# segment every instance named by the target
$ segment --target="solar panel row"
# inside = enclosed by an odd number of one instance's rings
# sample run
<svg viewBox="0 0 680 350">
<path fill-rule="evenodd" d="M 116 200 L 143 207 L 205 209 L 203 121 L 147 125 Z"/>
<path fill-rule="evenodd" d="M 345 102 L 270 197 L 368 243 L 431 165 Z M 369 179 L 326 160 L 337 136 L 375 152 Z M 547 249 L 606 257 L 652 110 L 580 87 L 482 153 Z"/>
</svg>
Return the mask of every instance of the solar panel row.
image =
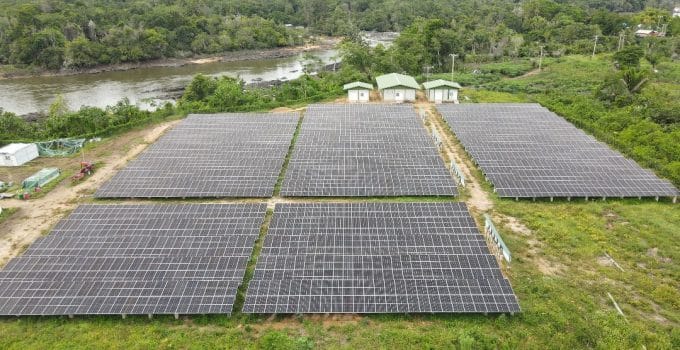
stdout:
<svg viewBox="0 0 680 350">
<path fill-rule="evenodd" d="M 299 119 L 299 114 L 247 114 L 191 115 L 164 136 L 97 191 L 96 198 L 170 197 L 268 197 L 272 195 Z"/>
<path fill-rule="evenodd" d="M 502 275 L 499 267 L 463 203 L 309 203 L 305 204 L 277 204 L 272 221 L 257 263 L 253 279 L 249 285 L 243 312 L 248 313 L 326 313 L 349 312 L 355 313 L 422 312 L 518 312 L 519 306 L 508 282 Z"/>
<path fill-rule="evenodd" d="M 129 314 L 186 314 L 231 313 L 236 291 L 241 282 L 266 212 L 266 204 L 185 204 L 181 205 L 82 205 L 58 224 L 49 235 L 38 240 L 21 256 L 10 261 L 0 273 L 0 315 Z"/>
<path fill-rule="evenodd" d="M 339 197 L 362 196 L 420 196 L 435 195 L 452 196 L 457 194 L 455 184 L 427 133 L 420 123 L 412 107 L 404 105 L 330 105 L 312 105 L 308 107 L 302 125 L 281 190 L 281 196 L 332 196 Z"/>
<path fill-rule="evenodd" d="M 660 179 L 651 172 L 641 167 L 548 110 L 537 104 L 463 104 L 459 105 L 441 105 L 437 107 L 458 138 L 494 186 L 496 192 L 502 197 L 639 197 L 678 196 L 678 191 L 670 182 Z"/>
</svg>

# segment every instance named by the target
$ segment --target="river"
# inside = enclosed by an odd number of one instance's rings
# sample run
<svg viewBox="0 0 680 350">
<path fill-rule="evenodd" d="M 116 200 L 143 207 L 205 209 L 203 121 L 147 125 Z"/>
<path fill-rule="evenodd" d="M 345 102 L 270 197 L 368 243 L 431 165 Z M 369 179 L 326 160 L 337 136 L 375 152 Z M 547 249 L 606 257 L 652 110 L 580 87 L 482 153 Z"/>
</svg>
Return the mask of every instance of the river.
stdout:
<svg viewBox="0 0 680 350">
<path fill-rule="evenodd" d="M 298 78 L 302 73 L 301 61 L 304 52 L 285 58 L 252 60 L 229 62 L 218 62 L 186 65 L 177 67 L 159 67 L 141 68 L 125 71 L 115 71 L 91 74 L 82 74 L 66 76 L 43 76 L 0 80 L 0 108 L 20 115 L 46 111 L 57 96 L 62 95 L 71 110 L 76 110 L 83 106 L 105 107 L 116 103 L 124 98 L 128 98 L 131 102 L 143 108 L 151 108 L 153 104 L 165 101 L 168 91 L 175 91 L 187 85 L 195 75 L 200 73 L 212 76 L 224 75 L 241 78 L 247 83 L 259 78 L 265 81 L 284 78 L 288 80 Z M 336 50 L 330 49 L 310 52 L 326 63 L 332 63 L 337 53 Z"/>
</svg>

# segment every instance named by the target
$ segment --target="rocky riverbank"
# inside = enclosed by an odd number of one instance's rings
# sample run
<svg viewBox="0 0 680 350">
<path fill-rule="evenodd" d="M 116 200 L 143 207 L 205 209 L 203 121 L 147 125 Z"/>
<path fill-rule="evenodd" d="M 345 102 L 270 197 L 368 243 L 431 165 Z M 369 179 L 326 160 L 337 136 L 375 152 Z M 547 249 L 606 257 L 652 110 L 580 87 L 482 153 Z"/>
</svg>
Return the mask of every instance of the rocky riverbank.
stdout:
<svg viewBox="0 0 680 350">
<path fill-rule="evenodd" d="M 26 78 L 36 76 L 63 76 L 83 74 L 92 74 L 115 71 L 125 71 L 143 68 L 162 67 L 178 67 L 195 64 L 203 64 L 217 62 L 229 62 L 255 60 L 283 58 L 293 56 L 302 52 L 318 50 L 331 49 L 336 46 L 340 39 L 338 38 L 321 38 L 315 42 L 300 46 L 276 48 L 272 49 L 256 50 L 247 50 L 221 53 L 217 55 L 197 56 L 189 58 L 170 58 L 134 63 L 127 63 L 108 65 L 103 65 L 85 69 L 62 69 L 58 71 L 38 71 L 26 69 L 20 69 L 3 71 L 4 67 L 0 67 L 0 79 Z"/>
</svg>

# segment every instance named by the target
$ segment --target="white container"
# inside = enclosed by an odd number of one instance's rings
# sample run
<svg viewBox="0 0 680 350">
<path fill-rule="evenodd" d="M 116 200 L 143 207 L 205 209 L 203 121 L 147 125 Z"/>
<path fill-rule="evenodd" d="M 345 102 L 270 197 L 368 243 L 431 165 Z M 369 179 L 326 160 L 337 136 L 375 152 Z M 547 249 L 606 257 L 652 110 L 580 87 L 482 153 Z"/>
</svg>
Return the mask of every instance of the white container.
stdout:
<svg viewBox="0 0 680 350">
<path fill-rule="evenodd" d="M 19 166 L 38 157 L 38 147 L 34 144 L 14 143 L 0 148 L 0 166 Z"/>
</svg>

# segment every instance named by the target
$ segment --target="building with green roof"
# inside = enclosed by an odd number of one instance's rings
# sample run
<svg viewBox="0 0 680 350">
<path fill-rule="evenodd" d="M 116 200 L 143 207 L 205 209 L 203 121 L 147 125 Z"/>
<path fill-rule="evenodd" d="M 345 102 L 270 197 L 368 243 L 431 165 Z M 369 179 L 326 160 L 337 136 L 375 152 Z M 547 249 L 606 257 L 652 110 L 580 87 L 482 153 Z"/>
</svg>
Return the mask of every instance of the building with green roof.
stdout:
<svg viewBox="0 0 680 350">
<path fill-rule="evenodd" d="M 379 90 L 384 102 L 412 102 L 416 100 L 416 92 L 420 87 L 413 77 L 396 73 L 392 73 L 376 77 L 376 79 Z"/>
<path fill-rule="evenodd" d="M 373 90 L 373 85 L 366 83 L 357 81 L 343 85 L 343 89 L 348 92 L 348 100 L 350 103 L 361 102 L 369 102 L 370 98 L 370 91 Z"/>
<path fill-rule="evenodd" d="M 424 88 L 429 101 L 436 103 L 451 102 L 458 103 L 458 91 L 461 87 L 458 83 L 441 79 L 437 79 L 439 80 L 430 81 L 423 83 L 423 88 Z"/>
</svg>

